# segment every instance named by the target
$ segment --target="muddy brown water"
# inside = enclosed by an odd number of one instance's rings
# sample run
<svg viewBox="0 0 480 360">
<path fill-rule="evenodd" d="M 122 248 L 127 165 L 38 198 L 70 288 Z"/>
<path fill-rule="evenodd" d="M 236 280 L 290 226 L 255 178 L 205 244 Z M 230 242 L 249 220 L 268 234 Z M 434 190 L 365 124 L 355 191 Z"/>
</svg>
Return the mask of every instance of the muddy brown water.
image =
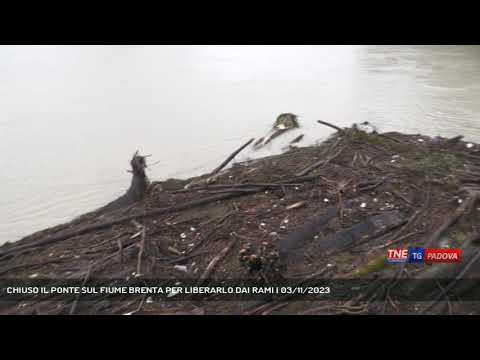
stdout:
<svg viewBox="0 0 480 360">
<path fill-rule="evenodd" d="M 326 138 L 333 130 L 315 123 L 318 118 L 345 127 L 354 122 L 371 121 L 381 130 L 447 136 L 464 135 L 468 140 L 480 142 L 480 46 L 0 46 L 0 243 L 16 240 L 34 231 L 63 222 L 105 204 L 123 193 L 129 186 L 128 162 L 135 150 L 154 155 L 148 160 L 161 162 L 149 170 L 149 177 L 160 180 L 175 177 L 185 178 L 212 170 L 229 154 L 250 138 L 264 136 L 279 113 L 290 112 L 299 114 L 302 128 L 280 137 L 258 152 L 243 151 L 237 160 L 280 153 L 289 140 L 306 133 L 300 144 L 307 145 Z"/>
</svg>

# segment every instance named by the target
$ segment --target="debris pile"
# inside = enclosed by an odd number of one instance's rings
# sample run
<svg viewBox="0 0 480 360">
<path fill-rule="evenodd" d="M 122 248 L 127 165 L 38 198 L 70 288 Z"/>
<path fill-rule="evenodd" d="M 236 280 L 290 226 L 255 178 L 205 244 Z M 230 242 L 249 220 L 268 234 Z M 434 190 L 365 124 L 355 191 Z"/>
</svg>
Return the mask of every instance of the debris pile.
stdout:
<svg viewBox="0 0 480 360">
<path fill-rule="evenodd" d="M 247 301 L 176 301 L 160 302 L 142 298 L 127 303 L 102 300 L 92 303 L 56 301 L 28 301 L 0 304 L 0 313 L 72 314 L 328 314 L 478 313 L 480 305 L 451 301 L 441 289 L 433 289 L 432 303 L 403 304 L 391 297 L 397 281 L 403 278 L 480 276 L 479 253 L 476 246 L 480 239 L 478 198 L 480 193 L 480 145 L 464 142 L 461 137 L 450 139 L 388 132 L 366 131 L 357 125 L 345 129 L 319 120 L 336 131 L 319 146 L 293 148 L 283 154 L 227 165 L 245 146 L 259 146 L 251 139 L 211 173 L 191 179 L 172 179 L 148 183 L 145 193 L 120 206 L 108 206 L 80 217 L 68 223 L 44 230 L 0 247 L 0 278 L 9 279 L 45 278 L 52 279 L 85 279 L 89 277 L 115 279 L 136 277 L 148 279 L 197 279 L 199 283 L 208 279 L 288 278 L 305 280 L 317 276 L 334 279 L 364 278 L 371 280 L 371 290 L 347 301 L 300 301 L 292 297 L 257 302 Z M 431 247 L 460 247 L 464 249 L 464 262 L 454 266 L 385 266 L 385 249 L 408 246 Z M 379 292 L 376 279 L 392 279 L 381 302 L 375 300 Z M 146 165 L 136 153 L 131 163 L 141 174 Z M 278 132 L 298 125 L 298 121 L 289 122 L 276 124 Z"/>
</svg>

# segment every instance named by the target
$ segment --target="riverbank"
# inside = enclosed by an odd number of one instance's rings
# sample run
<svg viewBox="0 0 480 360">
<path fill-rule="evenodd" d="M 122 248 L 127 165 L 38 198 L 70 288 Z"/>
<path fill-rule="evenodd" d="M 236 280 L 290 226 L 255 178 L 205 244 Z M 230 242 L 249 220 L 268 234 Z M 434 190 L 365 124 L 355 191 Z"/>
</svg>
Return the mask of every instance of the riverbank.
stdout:
<svg viewBox="0 0 480 360">
<path fill-rule="evenodd" d="M 144 198 L 134 204 L 107 212 L 101 210 L 84 215 L 68 223 L 38 232 L 13 243 L 0 246 L 0 279 L 84 279 L 91 277 L 102 279 L 119 279 L 130 278 L 191 280 L 265 278 L 274 281 L 280 278 L 308 279 L 317 276 L 327 279 L 392 279 L 387 290 L 392 291 L 395 280 L 403 278 L 453 278 L 466 269 L 470 274 L 480 272 L 476 259 L 475 245 L 479 238 L 477 201 L 480 178 L 480 145 L 462 141 L 461 137 L 449 139 L 407 134 L 366 132 L 355 127 L 340 129 L 318 146 L 294 147 L 282 154 L 235 164 L 228 169 L 191 179 L 151 183 Z M 256 301 L 146 301 L 142 297 L 126 302 L 102 300 L 93 303 L 77 302 L 75 313 L 121 314 L 134 312 L 138 314 L 208 314 L 231 313 L 254 314 L 417 313 L 429 303 L 403 304 L 387 296 L 380 302 L 370 295 L 379 293 L 376 289 L 355 298 L 320 302 L 303 301 L 293 298 Z M 463 247 L 465 253 L 462 264 L 451 266 L 402 267 L 385 264 L 387 248 L 404 248 L 408 246 L 439 247 Z M 72 302 L 56 301 L 23 301 L 2 305 L 1 313 L 71 314 Z M 478 305 L 444 301 L 443 297 L 428 312 L 477 313 Z"/>
</svg>

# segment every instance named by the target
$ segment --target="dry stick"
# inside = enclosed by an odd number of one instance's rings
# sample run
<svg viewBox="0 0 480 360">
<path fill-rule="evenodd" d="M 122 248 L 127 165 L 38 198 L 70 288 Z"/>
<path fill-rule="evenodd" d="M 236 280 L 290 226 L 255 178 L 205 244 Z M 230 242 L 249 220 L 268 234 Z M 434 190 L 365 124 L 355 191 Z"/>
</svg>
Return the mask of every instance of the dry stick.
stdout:
<svg viewBox="0 0 480 360">
<path fill-rule="evenodd" d="M 286 306 L 289 305 L 289 302 L 282 302 L 284 303 L 279 303 L 276 305 L 266 309 L 266 310 L 261 313 L 261 315 L 267 315 L 274 311 Z"/>
<path fill-rule="evenodd" d="M 209 253 L 213 252 L 212 251 L 206 250 L 202 251 L 200 251 L 194 254 L 192 254 L 174 259 L 170 260 L 169 260 L 164 264 L 168 265 L 177 263 L 182 262 L 191 258 L 195 257 Z"/>
<path fill-rule="evenodd" d="M 81 293 L 79 293 L 74 302 L 70 310 L 69 315 L 73 315 L 76 309 Z M 82 283 L 81 288 L 83 288 L 88 280 L 90 276 L 92 268 L 92 264 L 91 264 L 88 269 L 87 273 Z"/>
<path fill-rule="evenodd" d="M 145 243 L 145 227 L 143 227 L 142 231 L 141 240 L 139 246 L 138 258 L 137 263 L 137 269 L 136 274 L 139 275 L 141 274 L 141 266 L 142 256 L 144 251 Z"/>
<path fill-rule="evenodd" d="M 117 241 L 118 247 L 119 247 L 118 256 L 119 263 L 122 264 L 123 262 L 123 246 L 121 238 L 120 237 Z"/>
<path fill-rule="evenodd" d="M 140 311 L 142 308 L 146 299 L 147 295 L 145 293 L 140 303 L 136 310 L 133 311 L 128 314 L 132 315 Z"/>
<path fill-rule="evenodd" d="M 385 244 L 374 248 L 376 250 L 385 248 L 397 243 L 401 242 L 403 240 L 419 233 L 419 231 L 415 231 L 400 237 L 395 240 L 389 242 Z"/>
<path fill-rule="evenodd" d="M 431 237 L 423 247 L 427 248 L 439 239 L 442 234 L 449 228 L 458 221 L 470 206 L 474 205 L 478 198 L 480 193 L 478 192 L 471 192 L 471 196 L 469 200 L 464 202 L 459 208 L 457 208 L 452 217 L 449 218 Z"/>
<path fill-rule="evenodd" d="M 329 310 L 334 306 L 330 304 L 326 305 L 324 305 L 308 309 L 297 314 L 300 315 L 307 315 L 320 311 L 325 310 Z"/>
<path fill-rule="evenodd" d="M 341 154 L 341 152 L 345 149 L 345 145 L 344 147 L 340 148 L 337 152 L 328 158 L 326 159 L 319 160 L 303 169 L 299 171 L 296 175 L 296 176 L 300 177 L 306 175 L 315 169 L 321 166 L 327 165 L 327 164 Z"/>
<path fill-rule="evenodd" d="M 212 172 L 212 174 L 215 174 L 221 171 L 234 157 L 251 143 L 254 141 L 254 138 L 253 138 L 243 145 L 229 156 L 225 161 Z"/>
<path fill-rule="evenodd" d="M 228 253 L 232 248 L 233 246 L 237 241 L 237 237 L 233 237 L 235 238 L 216 256 L 211 260 L 203 274 L 202 274 L 198 283 L 197 286 L 200 286 L 211 273 L 220 260 L 222 260 Z"/>
<path fill-rule="evenodd" d="M 403 142 L 395 138 L 385 134 L 377 134 L 380 136 L 395 142 L 403 144 Z"/>
<path fill-rule="evenodd" d="M 292 144 L 297 143 L 303 139 L 304 135 L 305 134 L 302 134 L 298 136 L 289 143 Z"/>
<path fill-rule="evenodd" d="M 317 120 L 318 123 L 325 125 L 332 128 L 336 130 L 344 135 L 346 134 L 345 131 L 337 126 L 327 122 L 321 120 Z"/>
<path fill-rule="evenodd" d="M 405 202 L 410 205 L 412 205 L 412 202 L 405 197 L 405 196 L 398 192 L 394 190 L 391 190 L 391 193 Z"/>
<path fill-rule="evenodd" d="M 171 193 L 179 193 L 195 191 L 200 190 L 223 189 L 227 188 L 228 189 L 234 188 L 255 187 L 278 187 L 287 186 L 292 187 L 302 185 L 297 183 L 258 183 L 238 183 L 234 184 L 216 184 L 204 186 L 199 186 L 197 187 L 193 186 L 188 189 L 183 189 L 174 191 Z"/>
<path fill-rule="evenodd" d="M 102 269 L 118 254 L 115 252 L 95 262 L 91 265 L 93 272 L 93 270 L 97 271 Z M 85 274 L 81 272 L 77 272 L 77 273 L 72 274 L 67 278 L 74 278 L 78 275 L 83 275 Z M 126 250 L 131 248 L 137 244 L 133 243 L 123 248 Z"/>
<path fill-rule="evenodd" d="M 108 238 L 108 239 L 96 244 L 88 244 L 84 246 L 75 248 L 76 251 L 80 249 L 88 248 L 90 251 L 92 248 L 96 248 L 114 241 L 115 240 L 129 234 L 128 230 L 127 232 L 123 232 L 117 235 L 112 238 Z"/>
<path fill-rule="evenodd" d="M 330 145 L 326 151 L 322 152 L 322 159 L 317 161 L 303 169 L 298 172 L 296 176 L 302 176 L 306 174 L 316 168 L 326 164 L 324 164 L 326 160 L 323 158 L 325 157 L 329 154 L 330 154 L 333 149 L 337 146 L 341 139 L 337 137 L 334 142 Z"/>
<path fill-rule="evenodd" d="M 447 302 L 447 306 L 449 311 L 449 315 L 452 315 L 452 309 L 450 299 L 448 295 L 446 294 L 445 293 L 445 298 Z M 437 285 L 441 291 L 444 291 L 444 289 L 438 281 L 435 281 Z M 440 307 L 440 314 L 443 313 L 444 305 L 441 309 Z"/>
<path fill-rule="evenodd" d="M 468 262 L 460 273 L 456 276 L 454 280 L 450 282 L 448 286 L 438 295 L 430 305 L 421 311 L 420 310 L 420 314 L 422 314 L 434 307 L 441 298 L 456 285 L 457 281 L 463 277 L 474 264 L 474 263 L 480 259 L 480 251 L 478 251 L 476 255 Z"/>
</svg>

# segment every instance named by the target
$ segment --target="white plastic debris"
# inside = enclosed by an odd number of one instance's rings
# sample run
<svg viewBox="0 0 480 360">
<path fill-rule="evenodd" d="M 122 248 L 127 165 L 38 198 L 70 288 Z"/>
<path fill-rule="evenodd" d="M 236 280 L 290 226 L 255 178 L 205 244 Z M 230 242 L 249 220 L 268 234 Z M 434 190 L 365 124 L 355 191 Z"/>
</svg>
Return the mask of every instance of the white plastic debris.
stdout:
<svg viewBox="0 0 480 360">
<path fill-rule="evenodd" d="M 397 161 L 393 159 L 389 162 L 391 163 L 395 163 Z"/>
<path fill-rule="evenodd" d="M 190 229 L 192 232 L 197 230 L 196 229 L 195 227 L 191 227 Z"/>
<path fill-rule="evenodd" d="M 146 302 L 147 304 L 152 303 L 153 303 L 153 301 L 152 297 L 148 297 L 146 300 Z"/>
<path fill-rule="evenodd" d="M 375 198 L 374 197 L 373 202 L 377 203 L 379 201 L 377 200 L 379 199 Z"/>
<path fill-rule="evenodd" d="M 463 200 L 462 199 L 458 199 L 457 201 L 459 204 L 463 203 Z"/>
<path fill-rule="evenodd" d="M 442 248 L 448 248 L 450 247 L 449 243 L 449 239 L 445 237 L 443 238 L 439 241 L 439 247 Z"/>
<path fill-rule="evenodd" d="M 368 205 L 365 203 L 361 203 L 360 207 L 363 208 L 364 208 Z"/>
<path fill-rule="evenodd" d="M 306 204 L 305 201 L 301 201 L 290 205 L 286 207 L 286 210 L 289 210 L 298 208 L 304 206 Z"/>
<path fill-rule="evenodd" d="M 275 236 L 279 235 L 278 234 L 277 232 L 272 232 L 268 235 Z"/>
<path fill-rule="evenodd" d="M 289 221 L 288 219 L 285 219 L 284 218 L 283 223 L 287 224 Z"/>
<path fill-rule="evenodd" d="M 141 234 L 142 234 L 143 230 L 143 229 L 141 230 L 135 234 L 130 237 L 130 239 L 133 239 L 137 237 Z"/>
<path fill-rule="evenodd" d="M 35 274 L 32 274 L 28 277 L 30 278 L 34 278 L 38 277 L 39 274 L 37 273 L 33 273 Z"/>
<path fill-rule="evenodd" d="M 319 237 L 319 235 L 315 235 L 314 238 L 314 239 L 318 239 Z"/>
<path fill-rule="evenodd" d="M 175 269 L 182 272 L 187 273 L 188 271 L 188 270 L 187 266 L 183 265 L 175 265 L 174 268 Z"/>
<path fill-rule="evenodd" d="M 330 202 L 328 201 L 330 200 L 326 198 L 325 197 L 323 201 L 326 203 Z"/>
<path fill-rule="evenodd" d="M 299 190 L 301 189 L 297 186 L 295 186 L 294 188 L 295 190 Z"/>
<path fill-rule="evenodd" d="M 424 142 L 424 140 L 422 139 L 418 139 L 419 142 Z"/>
<path fill-rule="evenodd" d="M 330 263 L 329 264 L 328 262 L 327 267 L 331 267 L 334 265 Z"/>
<path fill-rule="evenodd" d="M 128 312 L 123 314 L 124 315 L 132 315 L 133 314 L 133 310 L 132 312 Z"/>
<path fill-rule="evenodd" d="M 284 230 L 285 228 L 286 230 L 286 226 L 282 226 L 284 225 L 280 226 L 280 229 Z"/>
<path fill-rule="evenodd" d="M 54 253 L 51 253 L 47 256 L 51 257 L 54 256 Z"/>
<path fill-rule="evenodd" d="M 393 155 L 392 158 L 393 159 L 399 158 L 401 156 L 397 154 L 395 155 Z"/>
<path fill-rule="evenodd" d="M 274 203 L 273 208 L 277 208 L 278 206 L 279 205 L 275 204 Z"/>
<path fill-rule="evenodd" d="M 174 296 L 178 294 L 179 292 L 180 294 L 180 291 L 176 289 L 172 289 L 168 295 L 166 296 L 169 298 Z"/>
<path fill-rule="evenodd" d="M 266 224 L 262 222 L 261 224 L 260 222 L 260 226 L 264 227 L 265 225 L 266 227 Z"/>
<path fill-rule="evenodd" d="M 183 233 L 179 236 L 183 239 L 184 239 L 188 236 L 184 233 Z"/>
<path fill-rule="evenodd" d="M 475 145 L 471 143 L 467 143 L 466 146 L 467 148 L 471 148 Z"/>
</svg>

